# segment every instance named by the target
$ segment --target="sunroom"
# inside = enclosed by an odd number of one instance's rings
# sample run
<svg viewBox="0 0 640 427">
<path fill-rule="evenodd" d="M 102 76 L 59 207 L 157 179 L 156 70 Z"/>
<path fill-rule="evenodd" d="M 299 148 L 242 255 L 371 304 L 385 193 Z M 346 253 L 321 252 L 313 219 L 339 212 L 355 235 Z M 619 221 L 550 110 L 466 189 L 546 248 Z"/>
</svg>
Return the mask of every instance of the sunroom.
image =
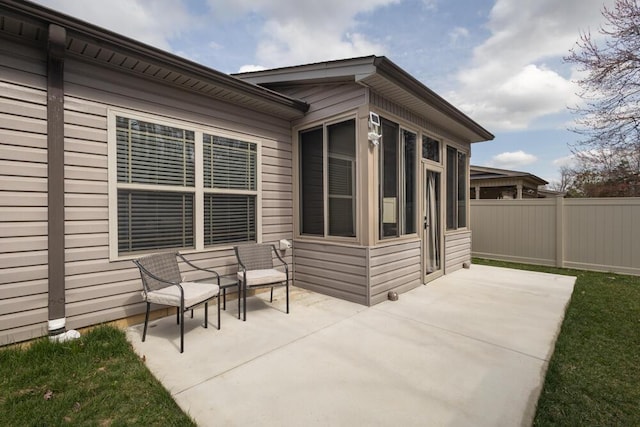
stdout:
<svg viewBox="0 0 640 427">
<path fill-rule="evenodd" d="M 305 116 L 293 122 L 292 149 L 294 228 L 293 259 L 297 286 L 372 306 L 386 299 L 389 291 L 403 292 L 470 264 L 471 234 L 469 227 L 469 161 L 472 143 L 493 139 L 493 135 L 385 57 L 370 56 L 358 58 L 240 74 L 235 76 L 306 102 L 311 106 Z"/>
</svg>

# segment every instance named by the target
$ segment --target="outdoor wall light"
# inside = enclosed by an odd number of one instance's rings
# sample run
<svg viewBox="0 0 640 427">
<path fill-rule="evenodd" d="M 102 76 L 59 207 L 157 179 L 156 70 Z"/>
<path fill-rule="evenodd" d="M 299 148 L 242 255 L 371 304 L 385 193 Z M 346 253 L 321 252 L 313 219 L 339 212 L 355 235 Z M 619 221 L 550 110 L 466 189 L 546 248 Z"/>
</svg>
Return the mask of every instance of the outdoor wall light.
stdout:
<svg viewBox="0 0 640 427">
<path fill-rule="evenodd" d="M 376 147 L 379 143 L 380 139 L 382 136 L 380 133 L 380 124 L 381 124 L 379 115 L 373 112 L 369 112 L 368 129 L 368 140 Z"/>
</svg>

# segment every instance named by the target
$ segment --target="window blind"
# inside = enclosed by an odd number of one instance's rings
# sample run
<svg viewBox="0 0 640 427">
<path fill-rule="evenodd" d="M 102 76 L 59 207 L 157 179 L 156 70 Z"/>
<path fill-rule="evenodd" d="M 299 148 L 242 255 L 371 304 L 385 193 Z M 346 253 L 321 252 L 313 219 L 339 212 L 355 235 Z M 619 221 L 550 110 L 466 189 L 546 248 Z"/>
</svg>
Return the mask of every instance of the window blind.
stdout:
<svg viewBox="0 0 640 427">
<path fill-rule="evenodd" d="M 223 243 L 256 241 L 256 196 L 250 195 L 210 194 L 205 194 L 205 203 L 204 216 L 205 220 L 204 231 L 205 246 L 213 245 Z"/>
<path fill-rule="evenodd" d="M 118 248 L 120 252 L 130 252 L 171 248 L 192 248 L 194 244 L 193 234 L 194 202 L 193 194 L 118 190 Z"/>
<path fill-rule="evenodd" d="M 118 116 L 116 133 L 117 141 L 117 170 L 118 182 L 127 183 L 186 186 L 191 187 L 195 186 L 194 147 L 194 132 L 172 127 L 139 121 Z"/>
<path fill-rule="evenodd" d="M 336 236 L 344 236 L 351 237 L 355 236 L 354 211 L 354 201 L 353 197 L 355 189 L 353 179 L 353 161 L 344 159 L 332 158 L 330 157 L 328 162 L 329 170 L 329 234 Z"/>
<path fill-rule="evenodd" d="M 203 138 L 204 172 L 204 184 L 206 188 L 250 190 L 257 190 L 257 144 L 221 137 L 204 134 Z"/>
</svg>

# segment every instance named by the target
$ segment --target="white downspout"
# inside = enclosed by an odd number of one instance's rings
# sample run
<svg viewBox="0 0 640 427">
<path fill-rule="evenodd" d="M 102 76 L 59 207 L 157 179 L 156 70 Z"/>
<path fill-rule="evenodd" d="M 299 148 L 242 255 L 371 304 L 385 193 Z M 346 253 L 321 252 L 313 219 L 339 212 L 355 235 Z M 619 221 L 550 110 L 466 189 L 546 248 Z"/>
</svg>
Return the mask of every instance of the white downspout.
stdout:
<svg viewBox="0 0 640 427">
<path fill-rule="evenodd" d="M 66 330 L 66 318 L 58 318 L 60 319 L 49 320 L 48 325 L 49 337 L 50 341 L 59 342 L 64 342 L 76 339 L 80 337 L 80 333 L 76 330 Z"/>
</svg>

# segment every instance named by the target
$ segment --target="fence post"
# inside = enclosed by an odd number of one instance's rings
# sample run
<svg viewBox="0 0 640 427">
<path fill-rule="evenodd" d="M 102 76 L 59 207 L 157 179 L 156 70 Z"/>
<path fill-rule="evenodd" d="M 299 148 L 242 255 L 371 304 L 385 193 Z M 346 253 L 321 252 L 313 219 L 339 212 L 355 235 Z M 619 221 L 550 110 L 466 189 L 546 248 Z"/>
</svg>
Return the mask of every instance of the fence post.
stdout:
<svg viewBox="0 0 640 427">
<path fill-rule="evenodd" d="M 565 242 L 564 221 L 564 197 L 556 197 L 556 267 L 564 268 L 564 246 Z"/>
</svg>

